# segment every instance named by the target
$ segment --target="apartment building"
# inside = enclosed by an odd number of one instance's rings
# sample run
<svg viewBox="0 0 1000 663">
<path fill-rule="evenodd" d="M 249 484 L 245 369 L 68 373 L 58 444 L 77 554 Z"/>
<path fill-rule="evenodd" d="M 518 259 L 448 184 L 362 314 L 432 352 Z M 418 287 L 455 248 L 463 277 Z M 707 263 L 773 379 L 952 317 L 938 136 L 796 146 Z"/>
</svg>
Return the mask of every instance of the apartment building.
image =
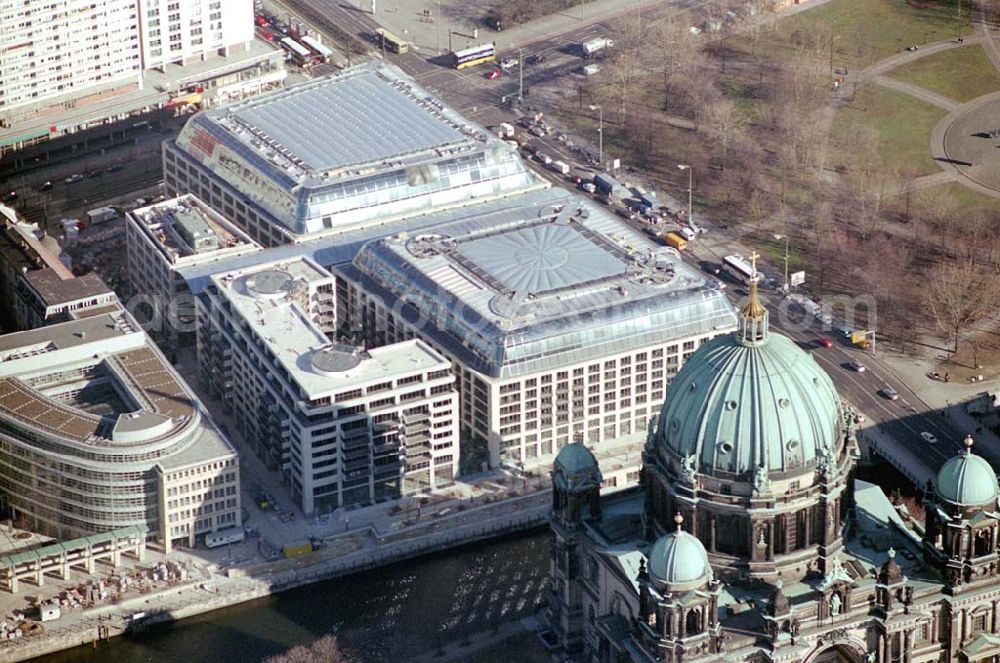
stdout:
<svg viewBox="0 0 1000 663">
<path fill-rule="evenodd" d="M 203 59 L 215 51 L 225 52 L 234 47 L 245 48 L 254 39 L 253 4 L 250 0 L 139 0 L 140 13 L 138 29 L 141 35 L 142 61 L 143 69 L 162 68 L 169 64 L 185 64 Z"/>
<path fill-rule="evenodd" d="M 369 349 L 334 340 L 335 282 L 331 274 L 307 258 L 296 258 L 214 276 L 198 301 L 198 353 L 204 382 L 232 411 L 240 413 L 237 424 L 249 443 L 270 468 L 279 471 L 293 498 L 306 514 L 323 513 L 346 505 L 374 503 L 450 484 L 458 470 L 457 397 L 450 363 L 421 341 L 415 340 Z"/>
<path fill-rule="evenodd" d="M 111 88 L 125 86 L 135 88 L 140 84 L 142 67 L 139 25 L 140 6 L 137 0 L 108 0 L 98 3 L 79 0 L 0 0 L 0 119 L 16 108 L 64 96 L 68 98 L 85 94 L 87 90 L 97 87 Z"/>
</svg>

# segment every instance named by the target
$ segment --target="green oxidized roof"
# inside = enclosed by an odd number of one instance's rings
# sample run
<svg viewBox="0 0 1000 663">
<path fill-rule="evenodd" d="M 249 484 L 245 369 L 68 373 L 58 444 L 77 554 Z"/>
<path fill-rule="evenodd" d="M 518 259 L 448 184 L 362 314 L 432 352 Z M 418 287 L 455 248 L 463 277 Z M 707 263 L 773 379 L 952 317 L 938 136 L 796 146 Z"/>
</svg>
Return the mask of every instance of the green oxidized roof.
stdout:
<svg viewBox="0 0 1000 663">
<path fill-rule="evenodd" d="M 601 485 L 602 478 L 597 460 L 589 449 L 581 442 L 574 442 L 565 446 L 558 453 L 553 465 L 553 480 L 560 484 L 564 488 L 570 490 L 579 490 Z"/>
<path fill-rule="evenodd" d="M 679 522 L 677 531 L 668 533 L 657 540 L 650 551 L 648 562 L 648 572 L 654 581 L 667 584 L 673 590 L 692 589 L 711 580 L 712 570 L 705 548 L 697 538 L 681 529 Z"/>
<path fill-rule="evenodd" d="M 785 336 L 767 331 L 766 312 L 762 318 L 742 321 L 741 331 L 716 338 L 704 345 L 687 360 L 671 384 L 659 418 L 655 441 L 658 447 L 684 457 L 694 454 L 697 460 L 696 469 L 710 474 L 716 471 L 745 473 L 762 466 L 774 472 L 816 462 L 818 452 L 837 444 L 840 401 L 831 379 L 810 355 Z"/>
<path fill-rule="evenodd" d="M 952 503 L 965 506 L 982 505 L 996 501 L 1000 491 L 996 475 L 988 462 L 980 456 L 971 452 L 972 438 L 967 436 L 964 443 L 967 448 L 944 463 L 938 472 L 936 484 L 937 493 L 940 498 Z"/>
</svg>

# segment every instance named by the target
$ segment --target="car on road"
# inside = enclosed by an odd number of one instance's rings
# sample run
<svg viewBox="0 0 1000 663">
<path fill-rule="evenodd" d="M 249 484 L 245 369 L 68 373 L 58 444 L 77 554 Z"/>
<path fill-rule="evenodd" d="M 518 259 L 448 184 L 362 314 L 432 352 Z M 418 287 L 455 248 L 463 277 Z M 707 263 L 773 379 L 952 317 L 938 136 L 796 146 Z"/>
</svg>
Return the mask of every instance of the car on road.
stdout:
<svg viewBox="0 0 1000 663">
<path fill-rule="evenodd" d="M 833 343 L 829 338 L 825 337 L 821 337 L 818 339 L 818 343 L 821 347 L 828 348 L 833 347 Z"/>
<path fill-rule="evenodd" d="M 267 41 L 274 41 L 275 37 L 274 33 L 270 30 L 266 28 L 261 28 L 259 31 L 260 36 Z"/>
<path fill-rule="evenodd" d="M 531 65 L 539 64 L 544 61 L 545 58 L 544 54 L 538 53 L 540 54 L 535 54 L 531 55 L 526 58 L 526 64 Z"/>
<path fill-rule="evenodd" d="M 50 181 L 45 181 L 45 182 L 38 186 L 38 191 L 45 191 L 49 190 L 53 188 L 53 183 Z"/>
<path fill-rule="evenodd" d="M 593 194 L 596 190 L 596 186 L 593 182 L 585 181 L 580 184 L 579 187 L 582 190 L 587 193 Z"/>
<path fill-rule="evenodd" d="M 103 171 L 97 170 L 98 171 L 93 171 L 87 174 L 88 179 L 94 179 L 99 177 L 103 175 Z"/>
<path fill-rule="evenodd" d="M 2 202 L 7 203 L 16 201 L 18 197 L 18 193 L 15 191 L 10 191 L 2 196 Z"/>
<path fill-rule="evenodd" d="M 845 338 L 850 338 L 854 332 L 851 328 L 844 326 L 839 326 L 834 329 L 838 334 Z"/>
<path fill-rule="evenodd" d="M 255 18 L 255 24 L 258 26 L 263 27 L 268 25 L 268 21 L 267 18 L 261 15 L 257 15 Z"/>
<path fill-rule="evenodd" d="M 816 316 L 819 321 L 823 324 L 830 325 L 833 320 L 831 315 L 827 313 L 821 313 Z"/>
<path fill-rule="evenodd" d="M 501 69 L 497 68 L 485 74 L 485 78 L 489 80 L 494 80 L 498 79 L 502 77 L 503 73 Z"/>
<path fill-rule="evenodd" d="M 887 399 L 893 401 L 899 400 L 899 394 L 892 386 L 886 385 L 878 391 L 878 394 Z"/>
<path fill-rule="evenodd" d="M 124 164 L 117 163 L 107 168 L 106 172 L 111 173 L 118 172 L 124 169 Z"/>
<path fill-rule="evenodd" d="M 628 220 L 635 220 L 636 216 L 635 212 L 630 209 L 626 207 L 617 207 L 615 210 L 616 214 Z"/>
<path fill-rule="evenodd" d="M 697 237 L 697 233 L 689 227 L 680 227 L 679 230 L 680 234 L 688 241 L 692 241 Z"/>
<path fill-rule="evenodd" d="M 920 432 L 920 437 L 929 444 L 937 444 L 938 440 L 935 435 L 927 431 Z"/>
<path fill-rule="evenodd" d="M 850 361 L 847 365 L 850 369 L 856 372 L 860 373 L 866 371 L 866 366 L 855 360 L 856 361 Z"/>
<path fill-rule="evenodd" d="M 504 70 L 510 69 L 518 66 L 519 62 L 517 58 L 512 57 L 508 57 L 501 61 L 500 68 Z"/>
<path fill-rule="evenodd" d="M 85 179 L 84 175 L 77 173 L 70 176 L 64 179 L 64 182 L 68 184 L 76 183 L 84 180 Z"/>
</svg>

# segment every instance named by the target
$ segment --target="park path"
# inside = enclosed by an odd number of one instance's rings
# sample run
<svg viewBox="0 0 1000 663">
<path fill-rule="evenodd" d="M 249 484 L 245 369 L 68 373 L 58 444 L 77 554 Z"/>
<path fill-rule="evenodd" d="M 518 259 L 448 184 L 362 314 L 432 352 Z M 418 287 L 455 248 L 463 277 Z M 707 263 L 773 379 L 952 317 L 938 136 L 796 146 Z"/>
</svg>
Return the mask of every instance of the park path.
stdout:
<svg viewBox="0 0 1000 663">
<path fill-rule="evenodd" d="M 949 111 L 958 108 L 961 104 L 917 85 L 895 79 L 882 75 L 877 75 L 872 80 L 880 86 L 898 91 Z"/>
</svg>

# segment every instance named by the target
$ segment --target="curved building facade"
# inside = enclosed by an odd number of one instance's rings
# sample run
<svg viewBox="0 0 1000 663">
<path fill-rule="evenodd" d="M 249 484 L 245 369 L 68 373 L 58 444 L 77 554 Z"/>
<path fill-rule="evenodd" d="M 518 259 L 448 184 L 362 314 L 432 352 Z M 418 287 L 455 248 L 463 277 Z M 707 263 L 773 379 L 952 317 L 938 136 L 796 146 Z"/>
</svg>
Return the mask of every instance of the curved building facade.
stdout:
<svg viewBox="0 0 1000 663">
<path fill-rule="evenodd" d="M 200 404 L 179 376 L 127 314 L 119 312 L 0 337 L 0 486 L 17 519 L 22 519 L 33 529 L 64 539 L 140 524 L 168 546 L 178 539 L 193 545 L 198 535 L 239 524 L 239 481 L 236 454 L 202 411 Z"/>
</svg>

